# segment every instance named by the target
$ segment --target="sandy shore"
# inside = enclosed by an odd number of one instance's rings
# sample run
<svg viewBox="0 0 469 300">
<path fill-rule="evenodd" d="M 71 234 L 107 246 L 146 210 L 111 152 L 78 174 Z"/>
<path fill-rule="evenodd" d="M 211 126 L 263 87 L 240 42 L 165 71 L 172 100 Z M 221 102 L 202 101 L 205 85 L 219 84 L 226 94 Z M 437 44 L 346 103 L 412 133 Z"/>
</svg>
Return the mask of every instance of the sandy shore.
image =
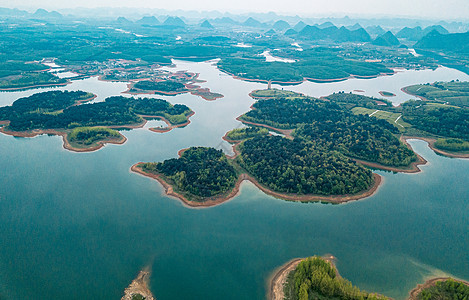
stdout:
<svg viewBox="0 0 469 300">
<path fill-rule="evenodd" d="M 417 139 L 422 140 L 428 143 L 428 146 L 435 152 L 442 155 L 455 158 L 469 158 L 469 153 L 462 153 L 462 154 L 447 152 L 443 150 L 441 150 L 435 147 L 434 144 L 436 141 L 436 139 L 432 138 L 419 137 L 415 136 L 406 136 L 402 137 L 406 140 L 411 139 Z"/>
<path fill-rule="evenodd" d="M 142 270 L 138 275 L 124 291 L 124 296 L 120 299 L 123 300 L 132 300 L 133 296 L 133 295 L 137 295 L 139 294 L 144 297 L 145 300 L 156 300 L 156 299 L 151 292 L 148 287 L 148 279 L 150 275 L 149 271 L 146 271 Z"/>
<path fill-rule="evenodd" d="M 284 294 L 284 285 L 290 272 L 294 270 L 298 265 L 302 261 L 307 258 L 295 258 L 280 267 L 276 269 L 270 277 L 268 283 L 269 287 L 268 285 L 267 300 L 284 300 L 285 295 Z M 336 275 L 340 277 L 340 275 L 334 263 L 335 257 L 331 255 L 327 255 L 322 257 L 321 258 L 331 263 L 334 269 L 335 269 Z"/>
<path fill-rule="evenodd" d="M 422 291 L 423 290 L 435 285 L 438 282 L 445 281 L 449 279 L 453 279 L 454 280 L 462 283 L 469 286 L 469 282 L 448 277 L 437 277 L 427 280 L 425 283 L 417 285 L 417 287 L 411 290 L 409 294 L 408 300 L 417 300 L 419 295 Z"/>
</svg>

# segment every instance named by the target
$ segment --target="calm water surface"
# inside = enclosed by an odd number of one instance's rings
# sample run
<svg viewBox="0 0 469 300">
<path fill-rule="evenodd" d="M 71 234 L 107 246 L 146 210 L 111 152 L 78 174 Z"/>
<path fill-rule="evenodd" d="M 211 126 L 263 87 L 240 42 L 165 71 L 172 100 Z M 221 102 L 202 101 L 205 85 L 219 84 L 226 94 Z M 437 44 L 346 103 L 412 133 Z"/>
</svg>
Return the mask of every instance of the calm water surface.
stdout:
<svg viewBox="0 0 469 300">
<path fill-rule="evenodd" d="M 340 273 L 362 288 L 403 300 L 410 289 L 429 276 L 445 274 L 469 280 L 469 208 L 467 200 L 469 192 L 469 161 L 438 156 L 421 141 L 410 141 L 413 148 L 430 162 L 417 174 L 399 174 L 377 171 L 384 179 L 384 183 L 373 197 L 343 205 L 305 204 L 283 201 L 265 195 L 250 183 L 243 183 L 240 196 L 220 206 L 206 209 L 188 209 L 177 200 L 165 196 L 163 189 L 157 182 L 128 171 L 131 165 L 140 161 L 157 161 L 176 156 L 178 150 L 191 146 L 211 146 L 229 151 L 229 145 L 220 140 L 225 132 L 241 125 L 234 119 L 248 110 L 253 101 L 248 96 L 249 92 L 265 85 L 243 82 L 221 74 L 208 63 L 177 62 L 177 69 L 202 73 L 199 78 L 208 80 L 203 86 L 224 94 L 225 98 L 210 102 L 192 95 L 162 97 L 174 103 L 185 103 L 196 112 L 189 126 L 163 134 L 151 132 L 145 128 L 122 132 L 129 139 L 125 145 L 109 145 L 94 153 L 75 153 L 64 150 L 60 137 L 41 136 L 29 139 L 0 135 L 0 299 L 119 299 L 124 289 L 143 267 L 150 266 L 153 271 L 150 284 L 157 299 L 264 299 L 266 280 L 273 270 L 291 258 L 330 253 L 336 256 Z M 363 89 L 369 96 L 382 89 L 396 93 L 401 87 L 414 83 L 456 79 L 467 80 L 467 75 L 451 69 L 441 68 L 435 71 L 408 71 L 391 76 L 368 80 L 349 80 L 341 83 L 323 84 L 305 83 L 291 88 L 315 96 L 326 95 L 333 91 Z M 78 81 L 62 89 L 91 91 L 98 95 L 97 101 L 124 91 L 127 84 L 101 82 L 92 78 Z M 0 94 L 0 105 L 7 105 L 20 97 L 33 94 L 36 90 Z M 161 125 L 156 120 L 151 126 Z"/>
</svg>

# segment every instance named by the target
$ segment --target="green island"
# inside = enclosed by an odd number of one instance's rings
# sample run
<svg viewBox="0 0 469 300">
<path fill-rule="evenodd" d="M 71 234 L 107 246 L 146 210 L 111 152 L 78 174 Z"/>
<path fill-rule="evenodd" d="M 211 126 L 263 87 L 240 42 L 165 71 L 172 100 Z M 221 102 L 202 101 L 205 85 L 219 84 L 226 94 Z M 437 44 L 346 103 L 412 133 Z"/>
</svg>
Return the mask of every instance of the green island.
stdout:
<svg viewBox="0 0 469 300">
<path fill-rule="evenodd" d="M 189 123 L 189 118 L 193 113 L 187 106 L 179 104 L 173 105 L 166 101 L 161 99 L 138 98 L 118 96 L 108 98 L 103 102 L 84 104 L 83 103 L 93 99 L 95 95 L 81 91 L 72 92 L 68 91 L 49 91 L 18 99 L 10 106 L 0 107 L 0 122 L 6 125 L 1 128 L 2 133 L 22 137 L 29 137 L 44 133 L 60 135 L 64 137 L 65 148 L 75 148 L 68 145 L 75 144 L 82 144 L 76 149 L 92 151 L 96 149 L 95 144 L 103 145 L 102 138 L 106 139 L 115 137 L 115 132 L 102 129 L 77 129 L 72 139 L 66 138 L 76 127 L 94 127 L 99 126 L 114 127 L 125 127 L 132 128 L 141 127 L 145 124 L 147 119 L 163 119 L 168 125 L 167 131 L 175 127 L 183 127 Z M 118 143 L 125 137 L 120 136 Z M 88 138 L 91 143 L 87 143 Z"/>
<path fill-rule="evenodd" d="M 364 299 L 384 300 L 390 298 L 374 293 L 369 293 L 361 290 L 346 279 L 342 278 L 333 264 L 331 259 L 314 256 L 291 262 L 285 267 L 280 270 L 279 274 L 276 274 L 271 284 L 271 299 L 301 300 L 316 299 L 355 299 L 359 300 Z"/>
<path fill-rule="evenodd" d="M 143 163 L 134 165 L 133 170 L 140 170 L 145 174 L 153 174 L 166 187 L 171 187 L 171 191 L 167 193 L 173 195 L 181 199 L 188 204 L 200 202 L 201 203 L 209 201 L 218 197 L 222 197 L 230 193 L 236 185 L 237 177 L 237 173 L 221 150 L 204 147 L 192 147 L 181 152 L 180 157 L 167 160 L 160 163 Z"/>
<path fill-rule="evenodd" d="M 273 88 L 270 89 L 256 90 L 255 90 L 250 93 L 250 96 L 255 99 L 267 99 L 280 97 L 287 98 L 293 98 L 298 97 L 303 95 L 293 91 L 285 90 L 281 90 Z"/>
<path fill-rule="evenodd" d="M 452 278 L 435 278 L 429 280 L 422 285 L 418 286 L 410 292 L 409 300 L 426 300 L 449 299 L 462 300 L 469 299 L 469 284 L 468 282 L 456 280 Z"/>
<path fill-rule="evenodd" d="M 370 103 L 377 106 L 377 100 L 364 96 L 341 93 L 326 97 L 327 100 L 316 99 L 309 97 L 298 97 L 293 99 L 277 98 L 258 101 L 253 105 L 253 109 L 239 118 L 243 122 L 253 125 L 270 127 L 281 131 L 292 130 L 289 134 L 324 151 L 337 151 L 349 157 L 380 165 L 384 167 L 399 168 L 404 170 L 417 161 L 417 156 L 395 136 L 399 133 L 397 128 L 386 121 L 363 115 L 355 115 L 349 108 L 351 103 Z"/>
<path fill-rule="evenodd" d="M 292 300 L 325 299 L 378 299 L 383 300 L 391 298 L 375 293 L 366 292 L 361 290 L 346 279 L 341 277 L 334 264 L 334 256 L 328 256 L 322 257 L 315 256 L 302 259 L 293 259 L 275 271 L 269 282 L 268 299 L 275 300 Z M 465 300 L 469 298 L 469 283 L 464 281 L 457 280 L 450 278 L 432 278 L 423 284 L 419 285 L 409 293 L 409 300 L 427 300 L 448 299 Z"/>
<path fill-rule="evenodd" d="M 452 81 L 450 82 L 437 82 L 424 84 L 414 85 L 403 88 L 403 91 L 411 95 L 419 97 L 423 100 L 426 100 L 439 103 L 453 105 L 463 107 L 469 107 L 469 82 Z"/>
<path fill-rule="evenodd" d="M 391 74 L 394 72 L 382 64 L 348 59 L 339 56 L 336 49 L 328 48 L 315 48 L 294 54 L 297 61 L 293 63 L 279 62 L 268 62 L 258 57 L 227 57 L 219 61 L 218 68 L 225 72 L 244 79 L 264 82 L 271 81 L 277 83 L 298 83 L 306 80 L 322 82 L 343 80 L 352 77 L 375 77 L 384 74 Z"/>
<path fill-rule="evenodd" d="M 129 91 L 130 93 L 151 92 L 162 94 L 173 94 L 184 93 L 188 91 L 183 83 L 178 82 L 169 80 L 163 81 L 159 81 L 155 82 L 155 81 L 144 80 L 142 81 L 138 81 L 133 84 Z"/>
<path fill-rule="evenodd" d="M 68 82 L 66 79 L 62 79 L 48 72 L 45 72 L 46 66 L 36 63 L 17 61 L 11 61 L 1 62 L 0 60 L 0 90 L 6 91 L 26 89 L 44 86 L 64 85 Z"/>
<path fill-rule="evenodd" d="M 70 146 L 66 149 L 71 149 L 76 151 L 82 149 L 88 151 L 95 148 L 100 148 L 102 144 L 112 143 L 117 144 L 121 144 L 125 142 L 126 138 L 117 131 L 109 128 L 103 127 L 78 127 L 71 130 L 66 136 L 66 140 Z"/>
</svg>

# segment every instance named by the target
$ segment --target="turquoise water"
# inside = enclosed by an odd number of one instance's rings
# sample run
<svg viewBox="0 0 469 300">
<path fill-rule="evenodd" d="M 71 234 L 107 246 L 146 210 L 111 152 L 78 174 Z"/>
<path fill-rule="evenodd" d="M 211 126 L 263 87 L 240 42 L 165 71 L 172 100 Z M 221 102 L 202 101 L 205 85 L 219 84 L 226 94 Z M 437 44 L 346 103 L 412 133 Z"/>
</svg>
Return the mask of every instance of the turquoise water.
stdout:
<svg viewBox="0 0 469 300">
<path fill-rule="evenodd" d="M 178 68 L 201 72 L 201 77 L 209 80 L 203 86 L 224 94 L 225 98 L 212 102 L 190 95 L 164 98 L 174 103 L 185 103 L 196 111 L 189 126 L 162 134 L 150 132 L 146 128 L 122 132 L 129 139 L 125 145 L 111 145 L 92 153 L 75 153 L 64 150 L 60 137 L 41 136 L 29 139 L 0 135 L 0 299 L 120 299 L 124 289 L 144 266 L 152 269 L 151 288 L 158 299 L 264 299 L 267 279 L 273 270 L 292 258 L 330 253 L 337 257 L 337 264 L 341 274 L 362 288 L 404 300 L 410 289 L 429 276 L 447 274 L 469 280 L 469 206 L 467 200 L 469 193 L 469 161 L 438 156 L 421 141 L 410 141 L 415 150 L 429 161 L 418 174 L 396 174 L 378 171 L 384 178 L 384 183 L 372 198 L 340 205 L 294 203 L 276 199 L 264 194 L 250 183 L 242 183 L 240 196 L 222 205 L 206 209 L 188 209 L 177 200 L 165 196 L 162 188 L 157 182 L 129 171 L 131 165 L 140 161 L 157 161 L 176 156 L 179 149 L 199 145 L 230 149 L 220 140 L 226 131 L 239 125 L 235 118 L 249 109 L 252 101 L 246 94 L 263 85 L 235 80 L 228 76 L 222 76 L 208 64 L 179 63 Z M 91 81 L 88 91 L 105 94 L 125 91 L 125 85 L 100 87 L 102 83 Z M 13 98 L 21 93 L 0 94 L 4 106 Z M 85 80 L 76 83 L 87 86 Z M 462 76 L 453 70 L 453 76 Z"/>
</svg>

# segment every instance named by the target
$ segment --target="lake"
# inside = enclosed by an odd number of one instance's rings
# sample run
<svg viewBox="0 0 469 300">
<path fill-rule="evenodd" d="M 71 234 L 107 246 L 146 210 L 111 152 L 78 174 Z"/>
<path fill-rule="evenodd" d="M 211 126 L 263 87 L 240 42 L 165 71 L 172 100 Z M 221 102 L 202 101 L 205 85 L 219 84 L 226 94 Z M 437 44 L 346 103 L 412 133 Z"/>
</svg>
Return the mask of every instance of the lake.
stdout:
<svg viewBox="0 0 469 300">
<path fill-rule="evenodd" d="M 176 61 L 177 67 L 170 70 L 187 70 L 200 73 L 200 78 L 208 81 L 200 85 L 222 94 L 224 98 L 210 102 L 189 93 L 172 97 L 154 96 L 175 103 L 184 103 L 196 112 L 188 126 L 165 133 L 155 133 L 144 128 L 121 132 L 129 139 L 124 145 L 109 145 L 98 151 L 90 153 L 75 153 L 63 149 L 61 137 L 45 135 L 33 138 L 16 138 L 0 134 L 0 299 L 119 299 L 127 286 L 143 267 L 150 266 L 152 271 L 150 286 L 157 299 L 264 299 L 267 281 L 273 270 L 293 258 L 331 253 L 337 258 L 337 266 L 342 276 L 364 289 L 404 300 L 410 290 L 430 276 L 449 275 L 469 280 L 469 203 L 469 160 L 447 158 L 437 155 L 423 141 L 411 140 L 410 145 L 429 162 L 418 174 L 399 174 L 377 171 L 385 179 L 377 193 L 370 198 L 341 205 L 314 203 L 307 204 L 284 201 L 266 195 L 249 182 L 243 182 L 239 196 L 219 206 L 205 209 L 189 209 L 176 199 L 167 197 L 158 182 L 131 172 L 130 166 L 139 161 L 159 161 L 177 156 L 178 150 L 192 146 L 212 146 L 230 153 L 230 145 L 220 138 L 229 130 L 242 126 L 235 118 L 248 110 L 254 101 L 247 95 L 254 89 L 265 88 L 265 84 L 242 82 L 220 72 L 211 64 Z M 413 97 L 400 94 L 400 88 L 412 84 L 454 79 L 469 80 L 469 76 L 453 69 L 440 68 L 435 71 L 403 71 L 392 76 L 366 80 L 352 79 L 343 82 L 318 84 L 309 82 L 286 88 L 316 96 L 324 96 L 334 91 L 362 89 L 368 95 L 377 97 L 380 90 L 392 92 L 399 96 L 390 99 L 396 104 Z M 96 77 L 77 81 L 59 90 L 83 90 L 96 93 L 98 102 L 126 90 L 126 83 L 99 82 Z M 0 94 L 0 105 L 8 105 L 18 98 L 51 88 Z"/>
</svg>

